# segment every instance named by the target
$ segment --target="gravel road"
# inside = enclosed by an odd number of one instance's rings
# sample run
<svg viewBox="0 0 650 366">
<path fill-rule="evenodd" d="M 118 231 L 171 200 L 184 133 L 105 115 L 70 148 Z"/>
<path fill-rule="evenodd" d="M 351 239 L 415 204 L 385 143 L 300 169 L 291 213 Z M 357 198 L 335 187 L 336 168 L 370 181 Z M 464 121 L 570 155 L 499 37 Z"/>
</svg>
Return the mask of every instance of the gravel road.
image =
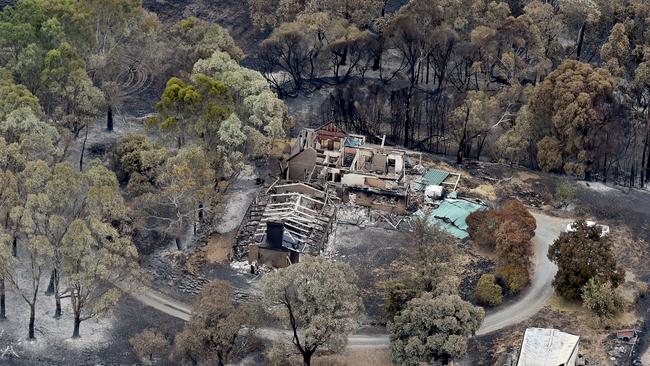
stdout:
<svg viewBox="0 0 650 366">
<path fill-rule="evenodd" d="M 550 245 L 559 235 L 571 220 L 557 218 L 538 213 L 533 213 L 537 222 L 536 236 L 533 240 L 535 246 L 536 266 L 531 285 L 518 301 L 495 312 L 487 315 L 477 334 L 482 335 L 487 334 L 528 319 L 539 311 L 553 294 L 553 289 L 551 283 L 557 267 L 547 259 L 546 254 Z M 183 320 L 188 320 L 191 312 L 190 306 L 172 299 L 152 289 L 145 289 L 131 294 L 137 300 L 160 311 Z M 349 337 L 348 348 L 384 348 L 389 346 L 389 339 L 387 335 L 374 335 L 354 334 Z M 285 330 L 264 328 L 259 331 L 260 336 L 268 339 L 291 338 Z"/>
</svg>

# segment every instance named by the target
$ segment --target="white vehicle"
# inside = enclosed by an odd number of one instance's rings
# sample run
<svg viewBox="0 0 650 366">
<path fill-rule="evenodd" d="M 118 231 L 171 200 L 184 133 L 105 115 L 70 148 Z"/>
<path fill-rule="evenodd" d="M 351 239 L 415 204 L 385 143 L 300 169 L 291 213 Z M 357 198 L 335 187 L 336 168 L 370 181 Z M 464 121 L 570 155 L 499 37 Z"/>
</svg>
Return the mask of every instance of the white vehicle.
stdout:
<svg viewBox="0 0 650 366">
<path fill-rule="evenodd" d="M 597 223 L 593 221 L 589 220 L 585 221 L 588 227 L 592 227 L 596 226 L 600 228 L 601 230 L 601 236 L 605 236 L 609 234 L 610 230 L 609 226 L 607 225 L 597 224 Z M 576 222 L 575 222 L 568 224 L 566 228 L 566 232 L 574 232 L 576 229 Z"/>
</svg>

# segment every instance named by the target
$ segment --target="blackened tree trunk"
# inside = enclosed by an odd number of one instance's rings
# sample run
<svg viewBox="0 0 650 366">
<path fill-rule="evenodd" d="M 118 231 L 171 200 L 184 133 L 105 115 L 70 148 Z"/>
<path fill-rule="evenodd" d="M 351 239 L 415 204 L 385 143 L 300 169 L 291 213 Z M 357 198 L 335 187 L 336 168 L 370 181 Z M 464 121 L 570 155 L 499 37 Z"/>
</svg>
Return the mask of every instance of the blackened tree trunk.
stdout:
<svg viewBox="0 0 650 366">
<path fill-rule="evenodd" d="M 1 279 L 0 277 L 0 320 L 5 319 L 6 319 L 6 314 L 5 293 L 5 280 L 3 276 Z"/>
<path fill-rule="evenodd" d="M 35 302 L 28 305 L 30 305 L 30 318 L 29 323 L 28 338 L 31 339 L 35 339 L 35 329 L 34 331 L 35 325 Z"/>
<path fill-rule="evenodd" d="M 85 128 L 85 136 L 82 145 L 79 163 L 79 170 L 82 171 L 83 171 L 83 163 L 85 150 L 88 136 L 88 131 L 89 127 L 88 124 Z"/>
<path fill-rule="evenodd" d="M 348 47 L 346 46 L 343 51 L 341 56 L 341 60 L 340 61 L 339 66 L 343 66 L 347 65 L 348 51 Z"/>
<path fill-rule="evenodd" d="M 304 366 L 310 366 L 311 362 L 311 359 L 313 355 L 313 352 L 309 351 L 305 351 L 303 354 L 303 362 Z"/>
<path fill-rule="evenodd" d="M 461 164 L 463 162 L 465 147 L 464 136 L 463 138 L 460 142 L 457 151 L 456 162 L 457 164 Z"/>
<path fill-rule="evenodd" d="M 467 108 L 466 117 L 464 122 L 462 135 L 458 145 L 456 164 L 461 164 L 463 161 L 464 156 L 466 156 L 465 152 L 467 151 L 468 138 L 467 133 L 467 128 L 468 120 L 470 112 L 470 108 Z"/>
<path fill-rule="evenodd" d="M 382 47 L 380 44 L 379 46 L 375 52 L 375 53 L 372 66 L 371 67 L 372 70 L 374 71 L 379 70 L 379 69 L 381 66 L 381 62 L 383 51 Z"/>
<path fill-rule="evenodd" d="M 582 25 L 579 31 L 578 38 L 576 53 L 576 59 L 579 61 L 581 57 L 581 54 L 584 41 L 584 37 L 586 25 L 586 20 Z"/>
<path fill-rule="evenodd" d="M 108 106 L 107 117 L 107 131 L 112 132 L 113 130 L 113 115 L 112 106 L 110 105 Z"/>
<path fill-rule="evenodd" d="M 17 257 L 17 237 L 14 236 L 12 242 L 12 255 L 13 257 Z"/>
<path fill-rule="evenodd" d="M 54 270 L 52 270 L 50 278 L 48 285 L 48 287 L 45 292 L 45 295 L 49 296 L 53 294 L 54 294 L 54 286 L 55 274 Z"/>
<path fill-rule="evenodd" d="M 60 279 L 58 271 L 55 269 L 53 270 L 54 276 L 54 284 L 55 306 L 55 311 L 54 318 L 58 319 L 60 318 L 62 314 L 61 303 L 61 296 L 59 287 L 60 283 Z"/>
<path fill-rule="evenodd" d="M 646 182 L 650 181 L 650 116 L 648 116 L 648 120 L 646 123 L 646 127 L 647 129 L 645 142 L 644 146 L 645 164 L 645 182 Z"/>
<path fill-rule="evenodd" d="M 81 325 L 80 313 L 77 311 L 75 311 L 74 323 L 73 336 L 71 337 L 76 338 L 80 338 L 80 323 Z"/>
</svg>

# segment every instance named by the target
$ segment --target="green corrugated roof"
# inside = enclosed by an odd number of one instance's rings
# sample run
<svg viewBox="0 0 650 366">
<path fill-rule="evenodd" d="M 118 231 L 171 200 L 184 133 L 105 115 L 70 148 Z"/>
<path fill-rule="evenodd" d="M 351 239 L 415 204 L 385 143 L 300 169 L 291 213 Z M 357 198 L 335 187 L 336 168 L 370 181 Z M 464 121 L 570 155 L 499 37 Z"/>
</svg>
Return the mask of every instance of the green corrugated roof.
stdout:
<svg viewBox="0 0 650 366">
<path fill-rule="evenodd" d="M 450 173 L 442 170 L 436 169 L 430 169 L 420 178 L 419 178 L 414 182 L 418 185 L 417 189 L 421 190 L 430 185 L 440 185 L 448 177 Z"/>
<path fill-rule="evenodd" d="M 460 239 L 468 237 L 466 219 L 471 213 L 485 208 L 485 206 L 480 204 L 460 199 L 446 199 L 435 209 L 430 212 L 427 219 L 428 223 L 432 225 L 440 225 L 442 228 Z M 423 213 L 419 210 L 415 215 L 419 217 L 423 217 Z"/>
<path fill-rule="evenodd" d="M 424 174 L 422 178 L 423 182 L 427 185 L 439 185 L 449 176 L 449 172 L 444 171 L 436 169 L 431 169 Z"/>
</svg>

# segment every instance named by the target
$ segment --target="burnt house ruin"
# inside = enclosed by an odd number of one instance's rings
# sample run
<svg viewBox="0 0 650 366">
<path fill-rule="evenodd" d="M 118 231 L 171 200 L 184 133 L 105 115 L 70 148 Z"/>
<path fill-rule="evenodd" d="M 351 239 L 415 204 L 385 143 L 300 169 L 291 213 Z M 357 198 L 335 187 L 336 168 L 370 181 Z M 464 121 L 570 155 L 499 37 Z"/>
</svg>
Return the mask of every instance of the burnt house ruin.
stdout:
<svg viewBox="0 0 650 366">
<path fill-rule="evenodd" d="M 234 250 L 235 257 L 241 259 L 247 256 L 251 263 L 265 264 L 275 267 L 284 267 L 292 263 L 298 262 L 301 255 L 319 255 L 324 247 L 332 228 L 336 209 L 327 193 L 315 187 L 302 183 L 290 183 L 271 186 L 265 193 L 258 196 L 245 215 L 244 220 L 237 234 Z"/>
</svg>

